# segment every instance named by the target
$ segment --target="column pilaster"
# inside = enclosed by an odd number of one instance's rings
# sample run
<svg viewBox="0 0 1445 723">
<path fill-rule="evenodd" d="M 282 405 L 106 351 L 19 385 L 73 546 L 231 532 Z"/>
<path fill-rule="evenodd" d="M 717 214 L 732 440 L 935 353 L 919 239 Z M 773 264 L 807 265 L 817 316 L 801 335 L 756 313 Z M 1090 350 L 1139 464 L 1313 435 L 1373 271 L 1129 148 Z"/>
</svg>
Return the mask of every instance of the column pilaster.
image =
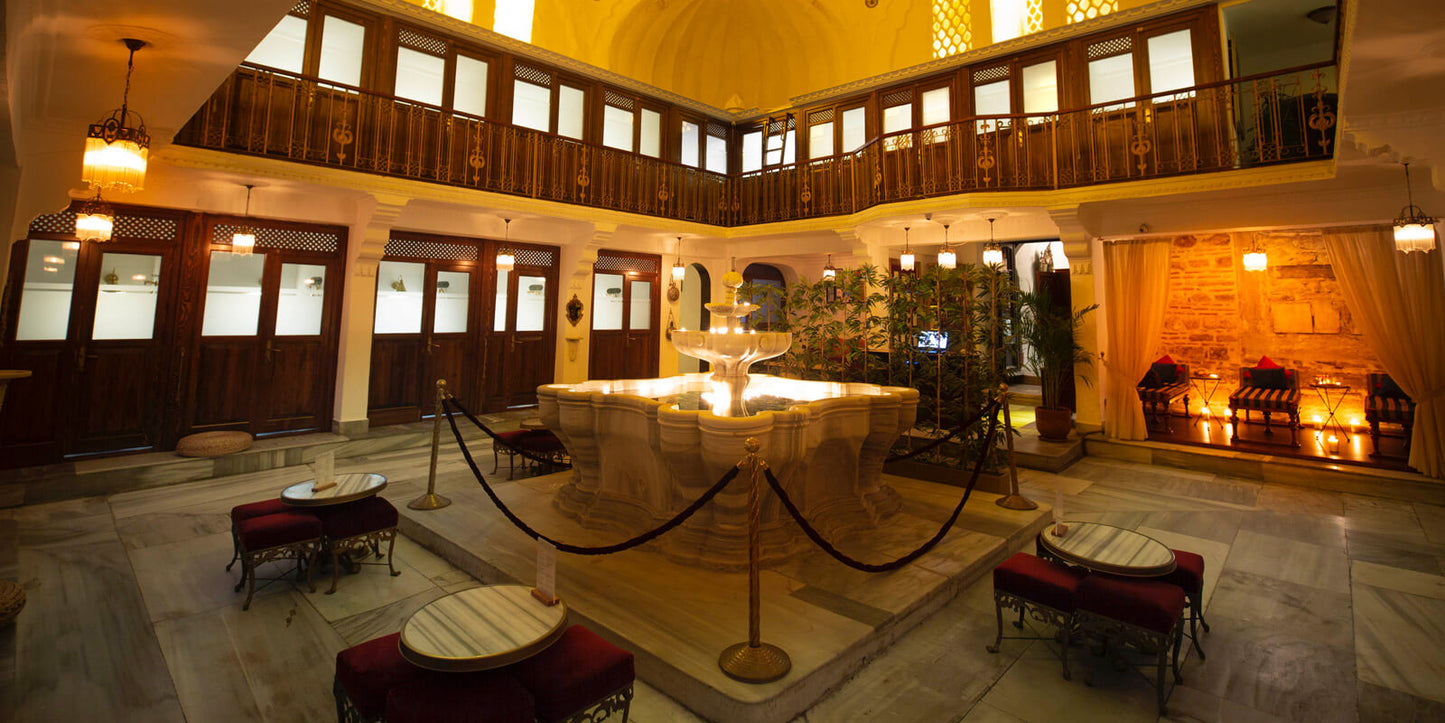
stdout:
<svg viewBox="0 0 1445 723">
<path fill-rule="evenodd" d="M 378 267 L 391 231 L 408 203 L 405 197 L 376 195 L 358 201 L 355 220 L 350 226 L 345 272 L 346 280 L 341 317 L 333 431 L 348 436 L 364 436 L 368 430 L 368 402 L 371 348 L 374 319 Z"/>
</svg>

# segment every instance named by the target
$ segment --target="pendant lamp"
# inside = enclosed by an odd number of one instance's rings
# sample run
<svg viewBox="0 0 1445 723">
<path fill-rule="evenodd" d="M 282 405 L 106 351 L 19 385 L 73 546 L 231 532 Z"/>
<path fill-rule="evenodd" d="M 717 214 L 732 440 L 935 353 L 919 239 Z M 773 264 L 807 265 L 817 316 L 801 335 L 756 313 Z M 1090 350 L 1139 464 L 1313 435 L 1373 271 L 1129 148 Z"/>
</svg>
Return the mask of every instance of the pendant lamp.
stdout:
<svg viewBox="0 0 1445 723">
<path fill-rule="evenodd" d="M 256 244 L 256 233 L 253 227 L 248 223 L 234 231 L 231 241 L 231 255 L 236 256 L 248 256 L 252 254 Z M 249 203 L 254 185 L 246 183 L 247 194 L 243 217 L 249 218 Z"/>
<path fill-rule="evenodd" d="M 111 240 L 114 226 L 114 213 L 110 206 L 102 200 L 98 190 L 95 198 L 81 203 L 76 207 L 76 225 L 75 235 L 81 241 L 92 241 L 103 242 Z"/>
<path fill-rule="evenodd" d="M 505 237 L 504 247 L 498 251 L 495 261 L 496 270 L 503 272 L 509 272 L 513 270 L 515 266 L 515 257 L 512 251 L 505 247 L 509 243 L 510 239 L 509 233 L 510 219 L 506 218 L 504 221 L 504 231 Z"/>
<path fill-rule="evenodd" d="M 125 38 L 124 43 L 129 50 L 125 85 L 121 107 L 112 113 L 110 117 L 89 126 L 83 160 L 83 181 L 93 190 L 113 190 L 123 192 L 134 192 L 142 189 L 147 168 L 150 139 L 142 117 L 128 108 L 128 96 L 135 52 L 146 45 L 145 41 Z"/>
<path fill-rule="evenodd" d="M 949 224 L 943 224 L 945 232 L 945 241 L 943 249 L 938 253 L 938 262 L 939 266 L 945 269 L 955 269 L 957 264 L 956 254 L 951 248 L 949 244 Z"/>
<path fill-rule="evenodd" d="M 909 246 L 909 227 L 904 227 L 905 235 L 905 248 L 900 256 L 900 268 L 904 271 L 910 272 L 914 270 L 916 259 Z"/>
<path fill-rule="evenodd" d="M 995 218 L 989 218 L 988 221 L 990 225 L 990 239 L 982 255 L 982 260 L 983 264 L 996 270 L 1003 266 L 1005 262 L 1003 251 L 1001 245 L 994 240 L 994 226 Z"/>
<path fill-rule="evenodd" d="M 1404 253 L 1427 252 L 1435 249 L 1435 218 L 1427 215 L 1413 203 L 1413 195 L 1409 177 L 1409 162 L 1404 162 L 1407 190 L 1408 204 L 1394 221 L 1394 238 L 1397 250 Z"/>
</svg>

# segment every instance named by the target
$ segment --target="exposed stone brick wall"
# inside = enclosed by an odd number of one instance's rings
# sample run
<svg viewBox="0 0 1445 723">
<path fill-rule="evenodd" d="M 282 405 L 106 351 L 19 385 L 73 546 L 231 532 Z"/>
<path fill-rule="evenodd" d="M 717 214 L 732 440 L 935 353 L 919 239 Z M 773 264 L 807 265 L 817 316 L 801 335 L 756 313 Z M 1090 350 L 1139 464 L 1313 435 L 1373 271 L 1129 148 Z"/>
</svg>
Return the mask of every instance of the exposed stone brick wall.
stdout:
<svg viewBox="0 0 1445 723">
<path fill-rule="evenodd" d="M 1334 377 L 1353 388 L 1337 416 L 1347 425 L 1353 416 L 1363 425 L 1365 374 L 1384 370 L 1354 324 L 1331 268 L 1322 238 L 1315 234 L 1267 233 L 1239 233 L 1176 237 L 1172 242 L 1169 297 L 1159 355 L 1167 353 L 1196 372 L 1217 373 L 1225 379 L 1213 401 L 1219 410 L 1237 383 L 1240 366 L 1253 365 L 1265 354 L 1282 366 L 1297 370 L 1301 379 L 1302 419 L 1308 427 L 1315 416 L 1325 416 L 1324 405 L 1308 384 L 1320 376 Z M 1268 254 L 1269 264 L 1265 272 L 1245 272 L 1241 259 L 1255 241 Z M 1191 397 L 1195 412 L 1203 401 Z"/>
</svg>

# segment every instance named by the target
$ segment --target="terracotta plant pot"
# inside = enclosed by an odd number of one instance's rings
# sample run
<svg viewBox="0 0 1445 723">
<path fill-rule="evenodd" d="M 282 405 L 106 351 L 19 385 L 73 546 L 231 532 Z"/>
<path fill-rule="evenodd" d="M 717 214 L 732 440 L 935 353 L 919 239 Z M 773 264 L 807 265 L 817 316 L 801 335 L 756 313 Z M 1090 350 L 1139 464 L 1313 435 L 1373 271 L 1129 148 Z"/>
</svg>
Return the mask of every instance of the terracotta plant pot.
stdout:
<svg viewBox="0 0 1445 723">
<path fill-rule="evenodd" d="M 1054 408 L 1035 407 L 1036 427 L 1040 438 L 1047 441 L 1066 441 L 1072 427 L 1072 410 L 1065 408 Z"/>
</svg>

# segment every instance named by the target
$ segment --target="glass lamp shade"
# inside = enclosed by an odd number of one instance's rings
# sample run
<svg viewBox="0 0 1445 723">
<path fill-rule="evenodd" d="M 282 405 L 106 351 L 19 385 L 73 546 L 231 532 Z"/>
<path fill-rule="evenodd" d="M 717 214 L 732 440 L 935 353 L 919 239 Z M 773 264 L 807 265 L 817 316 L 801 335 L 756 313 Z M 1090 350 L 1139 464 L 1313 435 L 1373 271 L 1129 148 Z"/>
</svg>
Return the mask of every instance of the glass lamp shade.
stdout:
<svg viewBox="0 0 1445 723">
<path fill-rule="evenodd" d="M 1266 253 L 1262 251 L 1254 251 L 1243 254 L 1243 264 L 1246 271 L 1262 271 L 1266 270 L 1268 262 Z"/>
<path fill-rule="evenodd" d="M 1394 238 L 1397 250 L 1405 253 L 1418 252 L 1427 252 L 1435 248 L 1435 229 L 1433 223 L 1407 223 L 1394 226 Z"/>
<path fill-rule="evenodd" d="M 1001 247 L 991 242 L 985 249 L 982 255 L 982 263 L 987 266 L 994 267 L 999 267 L 1004 265 L 1004 255 Z"/>
<path fill-rule="evenodd" d="M 78 210 L 76 217 L 76 237 L 82 241 L 94 241 L 101 242 L 108 241 L 113 237 L 114 218 L 107 207 L 93 208 Z"/>
<path fill-rule="evenodd" d="M 911 251 L 905 251 L 900 256 L 900 268 L 904 271 L 912 271 L 915 269 L 916 257 Z"/>
<path fill-rule="evenodd" d="M 955 269 L 957 264 L 956 253 L 948 248 L 946 248 L 938 254 L 938 262 L 939 266 L 945 269 Z"/>
<path fill-rule="evenodd" d="M 130 192 L 142 190 L 148 162 L 148 144 L 143 145 L 134 139 L 118 138 L 112 141 L 93 135 L 87 138 L 83 161 L 83 180 L 91 189 Z"/>
<path fill-rule="evenodd" d="M 684 280 L 686 273 L 686 268 L 680 260 L 672 266 L 671 275 L 673 280 L 680 283 Z"/>
<path fill-rule="evenodd" d="M 505 271 L 509 272 L 513 270 L 515 266 L 515 256 L 510 252 L 504 251 L 497 254 L 495 263 L 497 271 Z"/>
<path fill-rule="evenodd" d="M 823 271 L 822 277 L 827 280 L 832 280 L 836 279 L 837 272 L 835 268 L 830 267 L 826 267 Z"/>
<path fill-rule="evenodd" d="M 238 231 L 232 235 L 231 251 L 232 255 L 238 255 L 242 256 L 249 255 L 253 252 L 256 244 L 256 238 L 253 231 L 248 230 Z"/>
</svg>

